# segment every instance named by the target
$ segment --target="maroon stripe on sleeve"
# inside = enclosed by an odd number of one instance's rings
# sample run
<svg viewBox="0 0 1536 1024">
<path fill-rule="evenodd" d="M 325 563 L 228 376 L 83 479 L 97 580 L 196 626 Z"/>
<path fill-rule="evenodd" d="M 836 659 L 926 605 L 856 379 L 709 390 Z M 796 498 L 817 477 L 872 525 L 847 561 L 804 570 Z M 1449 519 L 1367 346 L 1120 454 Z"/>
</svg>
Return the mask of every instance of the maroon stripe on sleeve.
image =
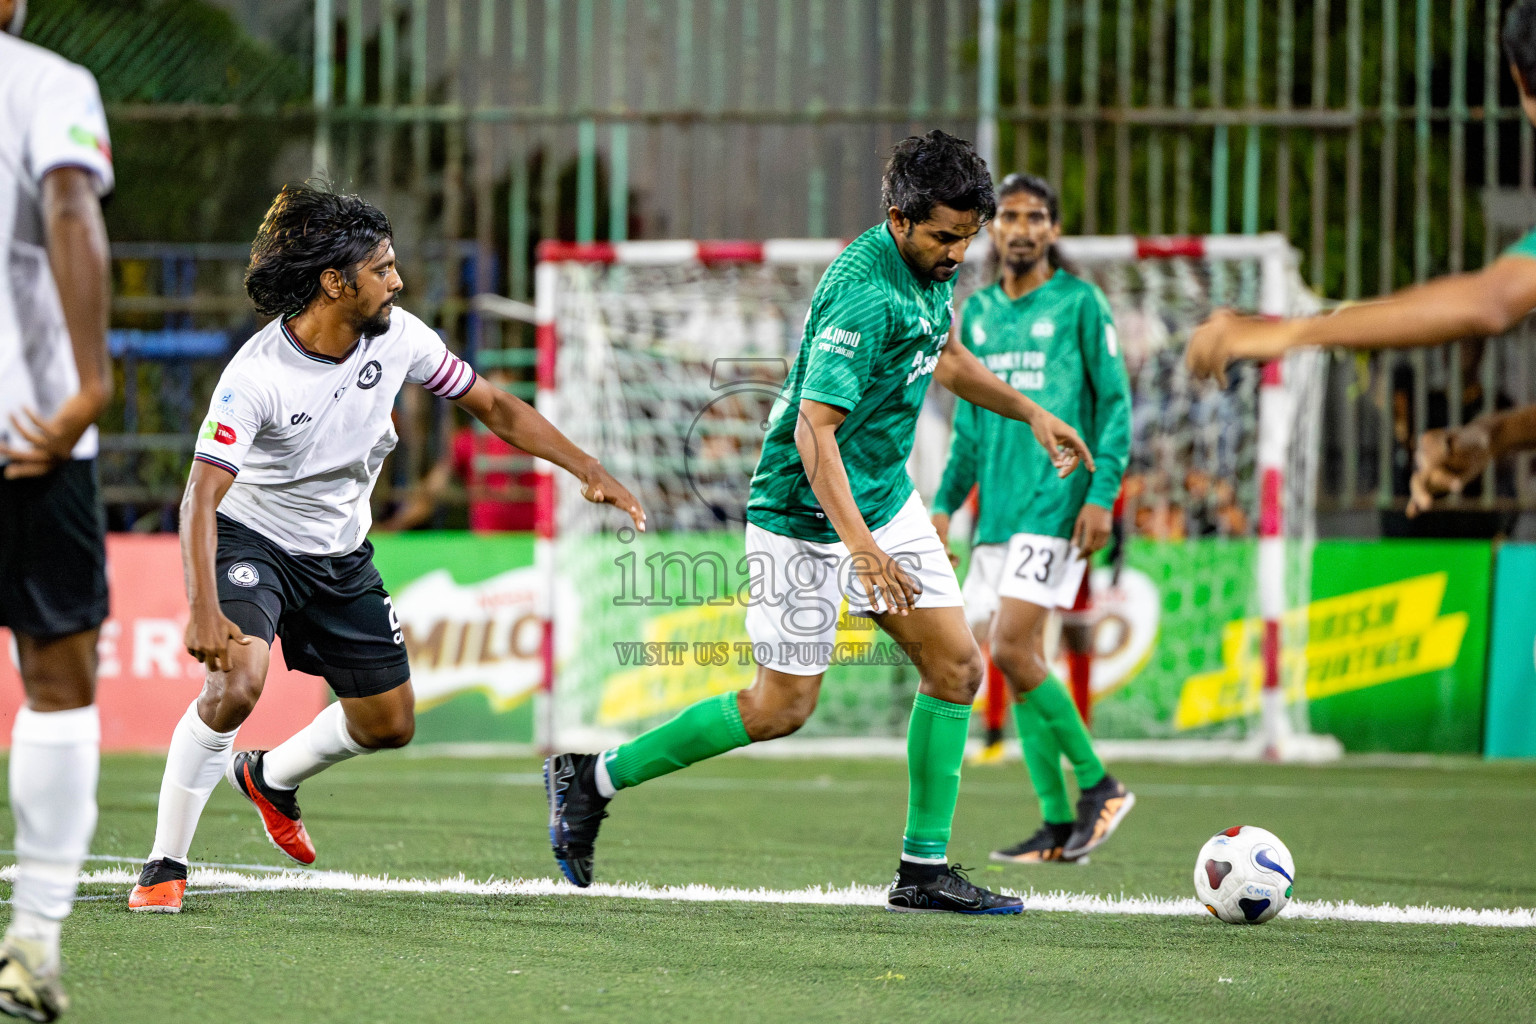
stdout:
<svg viewBox="0 0 1536 1024">
<path fill-rule="evenodd" d="M 440 379 L 446 367 L 450 367 L 456 360 L 452 353 L 445 351 L 438 367 L 424 382 L 424 386 L 429 390 L 435 390 L 441 383 Z"/>
</svg>

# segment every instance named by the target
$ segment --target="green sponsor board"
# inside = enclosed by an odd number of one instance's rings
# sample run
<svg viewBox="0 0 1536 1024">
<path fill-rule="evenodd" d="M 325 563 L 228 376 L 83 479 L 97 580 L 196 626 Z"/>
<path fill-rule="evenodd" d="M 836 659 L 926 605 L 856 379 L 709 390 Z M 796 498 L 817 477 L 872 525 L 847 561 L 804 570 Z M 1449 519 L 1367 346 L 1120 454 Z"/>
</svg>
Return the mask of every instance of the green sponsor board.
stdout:
<svg viewBox="0 0 1536 1024">
<path fill-rule="evenodd" d="M 411 659 L 412 681 L 418 704 L 416 742 L 530 742 L 535 738 L 532 697 L 542 680 L 542 607 L 540 581 L 533 567 L 533 536 L 526 534 L 479 535 L 446 532 L 373 536 L 375 562 L 389 591 Z"/>
<path fill-rule="evenodd" d="M 1488 638 L 1492 551 L 1487 541 L 1324 541 L 1315 550 L 1308 648 L 1308 690 L 1313 731 L 1336 735 L 1349 751 L 1477 752 L 1481 748 L 1484 684 Z"/>
<path fill-rule="evenodd" d="M 1490 649 L 1485 744 L 1484 753 L 1491 758 L 1536 757 L 1536 581 L 1536 544 L 1502 546 L 1498 552 Z"/>
<path fill-rule="evenodd" d="M 1196 722 L 1177 722 L 1176 715 L 1188 681 L 1222 669 L 1225 644 L 1231 645 L 1229 624 L 1246 622 L 1253 608 L 1255 541 L 1243 539 L 1170 543 L 1130 540 L 1119 577 L 1103 567 L 1095 570 L 1092 579 L 1098 620 L 1091 680 L 1093 732 L 1100 737 L 1122 739 L 1171 738 L 1182 736 L 1242 736 L 1251 713 L 1247 708 Z M 1065 678 L 1065 662 L 1056 665 L 1058 674 Z"/>
<path fill-rule="evenodd" d="M 1309 717 L 1312 731 L 1336 735 L 1349 751 L 1478 751 L 1479 746 L 1490 568 L 1490 545 L 1476 542 L 1322 541 L 1313 550 L 1310 602 L 1293 607 L 1283 621 L 1282 685 L 1297 722 Z M 1120 595 L 1095 580 L 1102 613 L 1093 681 L 1095 734 L 1115 738 L 1240 735 L 1258 713 L 1262 680 L 1262 622 L 1254 612 L 1255 541 L 1210 541 L 1174 543 L 1131 542 Z M 1121 636 L 1138 637 L 1143 655 L 1112 670 L 1105 659 Z"/>
<path fill-rule="evenodd" d="M 1480 739 L 1491 554 L 1487 543 L 1329 541 L 1315 546 L 1311 601 L 1286 615 L 1282 680 L 1296 719 L 1338 737 L 1349 750 L 1477 751 Z M 637 734 L 703 697 L 750 686 L 756 665 L 745 627 L 749 573 L 740 531 L 563 540 L 557 548 L 556 631 L 559 727 L 605 738 Z M 1107 739 L 1243 736 L 1257 715 L 1262 677 L 1261 628 L 1254 602 L 1255 542 L 1212 540 L 1174 543 L 1132 540 L 1122 572 L 1094 569 L 1098 629 L 1092 681 L 1094 733 Z M 534 737 L 531 698 L 542 679 L 542 582 L 533 567 L 533 539 L 527 535 L 421 534 L 378 538 L 376 559 L 400 615 L 421 710 L 418 736 L 425 741 L 529 741 Z M 906 656 L 867 619 L 848 615 L 844 606 L 821 698 L 803 736 L 902 736 L 918 679 Z M 793 580 L 779 580 L 778 592 L 793 591 Z"/>
<path fill-rule="evenodd" d="M 556 634 L 562 728 L 579 727 L 620 735 L 632 734 L 659 723 L 698 699 L 751 686 L 756 665 L 746 631 L 749 570 L 742 531 L 640 535 L 624 542 L 612 537 L 590 537 L 559 544 L 559 606 Z M 824 679 L 818 708 L 800 735 L 903 735 L 917 683 L 916 673 L 903 653 L 866 618 L 846 615 L 846 607 L 840 609 L 832 666 Z M 774 590 L 793 590 L 793 581 L 779 580 Z"/>
</svg>

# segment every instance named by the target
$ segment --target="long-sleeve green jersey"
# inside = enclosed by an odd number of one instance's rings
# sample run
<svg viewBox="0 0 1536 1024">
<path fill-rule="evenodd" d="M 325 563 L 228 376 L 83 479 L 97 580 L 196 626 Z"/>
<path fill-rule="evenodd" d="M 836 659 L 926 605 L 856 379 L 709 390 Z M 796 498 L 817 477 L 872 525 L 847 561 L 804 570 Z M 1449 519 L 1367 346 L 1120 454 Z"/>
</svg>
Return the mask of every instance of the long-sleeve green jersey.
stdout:
<svg viewBox="0 0 1536 1024">
<path fill-rule="evenodd" d="M 1083 503 L 1112 508 L 1127 461 L 1132 431 L 1128 376 L 1107 300 L 1097 286 L 1059 269 L 1047 282 L 1014 301 L 996 284 L 975 293 L 964 303 L 959 339 L 996 375 L 1076 429 L 1092 452 L 1098 469 L 1091 476 L 1083 467 L 1061 480 L 1027 425 L 958 400 L 949 457 L 933 507 L 936 512 L 951 513 L 963 503 L 973 485 L 979 486 L 979 511 L 975 543 L 1005 543 L 1017 532 L 1069 538 Z"/>
<path fill-rule="evenodd" d="M 890 522 L 914 490 L 905 467 L 914 439 L 916 419 L 948 334 L 952 315 L 953 284 L 919 280 L 904 260 L 884 222 L 856 238 L 828 268 L 815 290 L 797 357 L 773 407 L 759 463 L 750 484 L 747 521 L 775 534 L 827 544 L 839 539 L 814 494 L 807 473 L 807 462 L 794 442 L 800 402 L 807 398 L 846 411 L 847 417 L 834 433 L 853 497 L 869 530 Z"/>
</svg>

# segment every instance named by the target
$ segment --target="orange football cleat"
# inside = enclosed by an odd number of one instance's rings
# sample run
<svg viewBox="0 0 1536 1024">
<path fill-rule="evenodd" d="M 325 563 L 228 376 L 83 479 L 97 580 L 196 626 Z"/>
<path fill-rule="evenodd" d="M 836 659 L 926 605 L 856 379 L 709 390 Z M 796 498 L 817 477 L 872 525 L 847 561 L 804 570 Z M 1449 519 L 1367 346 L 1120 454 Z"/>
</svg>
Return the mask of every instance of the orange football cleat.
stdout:
<svg viewBox="0 0 1536 1024">
<path fill-rule="evenodd" d="M 148 861 L 130 895 L 129 910 L 137 912 L 176 914 L 180 912 L 187 883 L 188 867 L 168 858 Z"/>
<path fill-rule="evenodd" d="M 260 814 L 266 834 L 275 847 L 300 864 L 309 865 L 316 860 L 316 851 L 303 824 L 295 790 L 274 789 L 265 783 L 262 773 L 262 761 L 265 751 L 244 751 L 236 754 L 226 772 L 227 781 L 255 805 Z"/>
</svg>

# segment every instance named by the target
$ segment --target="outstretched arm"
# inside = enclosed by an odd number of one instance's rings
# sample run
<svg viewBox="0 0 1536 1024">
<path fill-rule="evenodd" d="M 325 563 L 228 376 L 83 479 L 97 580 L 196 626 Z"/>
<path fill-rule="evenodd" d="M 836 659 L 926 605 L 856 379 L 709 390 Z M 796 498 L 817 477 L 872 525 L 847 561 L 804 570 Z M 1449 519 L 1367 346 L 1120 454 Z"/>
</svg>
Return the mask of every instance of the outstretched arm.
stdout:
<svg viewBox="0 0 1536 1024">
<path fill-rule="evenodd" d="M 611 504 L 629 514 L 638 530 L 645 531 L 645 514 L 638 501 L 592 456 L 583 451 L 528 404 L 479 378 L 457 402 L 504 441 L 535 456 L 549 461 L 577 478 L 583 485 L 583 496 L 595 503 Z"/>
<path fill-rule="evenodd" d="M 26 409 L 27 423 L 13 417 L 12 427 L 28 446 L 0 446 L 0 455 L 10 460 L 4 471 L 7 478 L 42 475 L 70 458 L 73 448 L 87 428 L 97 420 L 110 398 L 112 376 L 106 341 L 109 290 L 107 264 L 108 246 L 104 223 L 91 172 L 73 165 L 52 169 L 42 180 L 42 202 L 50 267 L 59 294 L 79 380 L 79 389 L 46 420 Z"/>
<path fill-rule="evenodd" d="M 1073 428 L 1002 381 L 952 336 L 940 355 L 934 376 L 942 386 L 975 405 L 1030 425 L 1037 441 L 1046 449 L 1061 478 L 1069 476 L 1081 459 L 1091 473 L 1096 468 L 1092 453 Z"/>
<path fill-rule="evenodd" d="M 1237 359 L 1272 360 L 1293 348 L 1315 346 L 1360 349 L 1399 349 L 1437 345 L 1462 338 L 1503 334 L 1536 308 L 1536 258 L 1508 254 L 1478 272 L 1446 276 L 1398 292 L 1380 300 L 1349 305 L 1331 314 L 1287 320 L 1269 320 L 1219 311 L 1196 330 L 1185 353 L 1188 366 L 1196 376 L 1225 378 L 1225 367 Z"/>
</svg>

